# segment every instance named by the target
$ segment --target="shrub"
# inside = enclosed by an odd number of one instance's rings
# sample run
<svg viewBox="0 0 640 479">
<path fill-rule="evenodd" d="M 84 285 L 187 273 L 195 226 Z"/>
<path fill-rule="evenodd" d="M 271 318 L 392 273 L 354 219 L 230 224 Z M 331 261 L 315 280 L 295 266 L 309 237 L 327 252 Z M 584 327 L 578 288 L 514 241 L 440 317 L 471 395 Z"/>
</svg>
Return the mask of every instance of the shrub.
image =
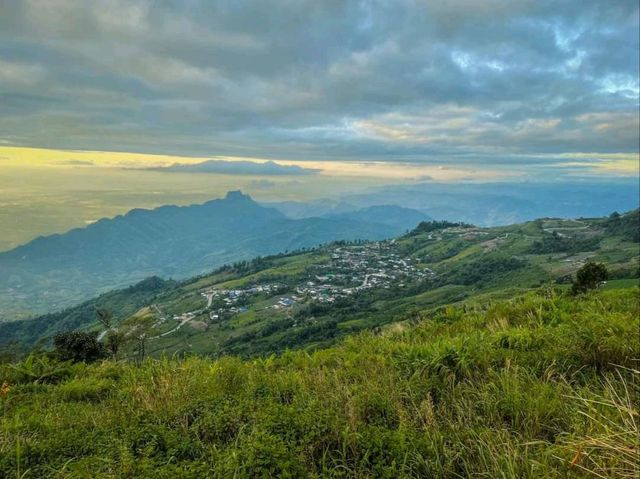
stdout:
<svg viewBox="0 0 640 479">
<path fill-rule="evenodd" d="M 572 291 L 575 294 L 583 293 L 591 289 L 594 289 L 601 285 L 608 277 L 608 272 L 606 266 L 602 263 L 587 262 L 584 266 L 579 269 L 576 276 L 576 280 L 573 284 Z"/>
<path fill-rule="evenodd" d="M 97 339 L 97 332 L 72 331 L 70 332 L 62 332 L 55 335 L 54 340 L 55 352 L 61 360 L 70 360 L 74 362 L 92 362 L 107 357 L 107 352 L 103 345 Z"/>
<path fill-rule="evenodd" d="M 71 361 L 61 362 L 44 355 L 40 355 L 30 354 L 23 362 L 10 366 L 12 372 L 9 376 L 9 380 L 19 383 L 50 384 L 56 383 L 68 377 L 72 374 Z"/>
</svg>

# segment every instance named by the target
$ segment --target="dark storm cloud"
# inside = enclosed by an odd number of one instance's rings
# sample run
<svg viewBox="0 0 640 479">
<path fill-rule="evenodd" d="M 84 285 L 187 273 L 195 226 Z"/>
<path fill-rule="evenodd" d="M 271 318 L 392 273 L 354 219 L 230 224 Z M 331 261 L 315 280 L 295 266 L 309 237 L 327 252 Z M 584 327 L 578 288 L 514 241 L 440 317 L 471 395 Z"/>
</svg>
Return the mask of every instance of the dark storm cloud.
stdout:
<svg viewBox="0 0 640 479">
<path fill-rule="evenodd" d="M 0 1 L 0 138 L 13 144 L 65 148 L 119 150 L 185 154 L 230 155 L 301 159 L 370 159 L 467 162 L 476 154 L 478 163 L 520 156 L 577 152 L 626 153 L 638 152 L 638 5 L 636 0 L 600 1 L 476 0 L 442 1 L 258 1 L 238 2 L 110 0 L 87 2 L 63 0 Z"/>
</svg>

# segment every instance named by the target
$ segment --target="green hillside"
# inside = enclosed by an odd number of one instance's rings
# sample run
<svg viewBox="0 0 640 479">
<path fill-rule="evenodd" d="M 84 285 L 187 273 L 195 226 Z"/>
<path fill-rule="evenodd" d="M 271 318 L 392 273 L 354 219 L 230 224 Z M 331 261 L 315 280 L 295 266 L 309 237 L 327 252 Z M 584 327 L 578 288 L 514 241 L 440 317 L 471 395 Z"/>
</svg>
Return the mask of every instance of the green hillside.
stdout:
<svg viewBox="0 0 640 479">
<path fill-rule="evenodd" d="M 360 333 L 331 348 L 311 353 L 300 351 L 243 362 L 235 357 L 146 360 L 139 368 L 129 361 L 66 365 L 35 356 L 15 366 L 0 366 L 0 428 L 0 476 L 26 478 L 177 478 L 281 477 L 432 478 L 489 477 L 520 478 L 637 477 L 640 454 L 637 443 L 640 346 L 637 335 L 640 326 L 639 289 L 635 288 L 596 292 L 577 297 L 545 289 L 501 301 L 476 300 L 432 314 L 421 311 L 423 320 L 414 325 L 397 324 L 375 333 Z"/>
<path fill-rule="evenodd" d="M 31 344 L 58 331 L 96 326 L 96 309 L 108 309 L 120 323 L 118 327 L 129 339 L 145 334 L 145 352 L 152 355 L 193 353 L 214 355 L 227 354 L 254 356 L 298 348 L 312 349 L 329 345 L 349 334 L 403 320 L 417 320 L 440 307 L 476 297 L 486 299 L 505 297 L 545 284 L 568 288 L 575 271 L 588 260 L 605 262 L 610 274 L 608 288 L 638 284 L 639 271 L 638 210 L 625 215 L 608 218 L 573 220 L 544 219 L 505 227 L 481 228 L 444 222 L 427 222 L 397 240 L 362 243 L 334 243 L 308 251 L 259 259 L 221 268 L 217 272 L 180 283 L 151 279 L 129 289 L 111 292 L 78 307 L 32 320 L 0 325 L 0 342 L 19 341 Z M 126 354 L 134 355 L 138 342 L 131 340 Z"/>
</svg>

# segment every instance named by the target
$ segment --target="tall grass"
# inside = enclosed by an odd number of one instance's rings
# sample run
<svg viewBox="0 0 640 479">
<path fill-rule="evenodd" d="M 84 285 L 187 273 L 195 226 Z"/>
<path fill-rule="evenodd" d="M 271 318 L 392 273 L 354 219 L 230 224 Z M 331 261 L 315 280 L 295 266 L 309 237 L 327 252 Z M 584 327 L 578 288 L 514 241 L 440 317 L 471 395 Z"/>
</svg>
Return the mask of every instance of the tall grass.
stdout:
<svg viewBox="0 0 640 479">
<path fill-rule="evenodd" d="M 368 333 L 350 337 L 337 347 L 312 353 L 301 351 L 245 361 L 230 356 L 215 361 L 201 358 L 146 360 L 140 367 L 108 361 L 93 365 L 65 365 L 65 374 L 47 375 L 45 382 L 32 359 L 26 375 L 23 365 L 0 368 L 2 415 L 0 422 L 0 477 L 121 478 L 219 477 L 504 478 L 638 477 L 639 323 L 638 289 L 595 293 L 574 299 L 549 291 L 524 295 L 508 301 L 445 309 L 414 326 L 391 327 L 379 334 Z M 56 369 L 47 363 L 44 372 Z"/>
<path fill-rule="evenodd" d="M 640 437 L 638 400 L 640 399 L 640 371 L 633 369 L 617 369 L 614 374 L 605 376 L 602 380 L 601 392 L 597 395 L 582 394 L 577 396 L 569 396 L 568 399 L 578 402 L 580 414 L 584 415 L 592 429 L 582 437 L 567 440 L 566 444 L 576 450 L 569 467 L 575 467 L 601 478 L 615 477 L 626 478 L 636 478 L 640 476 Z"/>
</svg>

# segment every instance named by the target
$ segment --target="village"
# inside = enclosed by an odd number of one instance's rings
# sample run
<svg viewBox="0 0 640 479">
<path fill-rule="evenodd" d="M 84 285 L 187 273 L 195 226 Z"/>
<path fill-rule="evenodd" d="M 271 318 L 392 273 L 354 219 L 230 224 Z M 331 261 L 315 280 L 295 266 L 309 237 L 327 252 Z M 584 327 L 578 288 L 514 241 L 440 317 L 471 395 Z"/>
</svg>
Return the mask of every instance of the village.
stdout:
<svg viewBox="0 0 640 479">
<path fill-rule="evenodd" d="M 360 291 L 375 288 L 390 288 L 393 284 L 402 287 L 408 282 L 431 277 L 435 274 L 430 269 L 418 266 L 418 259 L 401 256 L 394 252 L 394 240 L 359 245 L 337 246 L 330 251 L 330 258 L 328 262 L 310 266 L 307 272 L 297 285 L 288 285 L 277 283 L 254 284 L 241 288 L 226 289 L 214 288 L 205 289 L 200 293 L 207 302 L 206 309 L 209 313 L 209 321 L 214 322 L 247 311 L 250 298 L 259 295 L 276 298 L 268 308 L 275 310 L 286 310 L 296 305 L 313 302 L 324 303 L 333 303 L 339 299 L 353 295 Z M 195 317 L 199 311 L 187 313 L 175 318 L 183 320 Z"/>
</svg>

